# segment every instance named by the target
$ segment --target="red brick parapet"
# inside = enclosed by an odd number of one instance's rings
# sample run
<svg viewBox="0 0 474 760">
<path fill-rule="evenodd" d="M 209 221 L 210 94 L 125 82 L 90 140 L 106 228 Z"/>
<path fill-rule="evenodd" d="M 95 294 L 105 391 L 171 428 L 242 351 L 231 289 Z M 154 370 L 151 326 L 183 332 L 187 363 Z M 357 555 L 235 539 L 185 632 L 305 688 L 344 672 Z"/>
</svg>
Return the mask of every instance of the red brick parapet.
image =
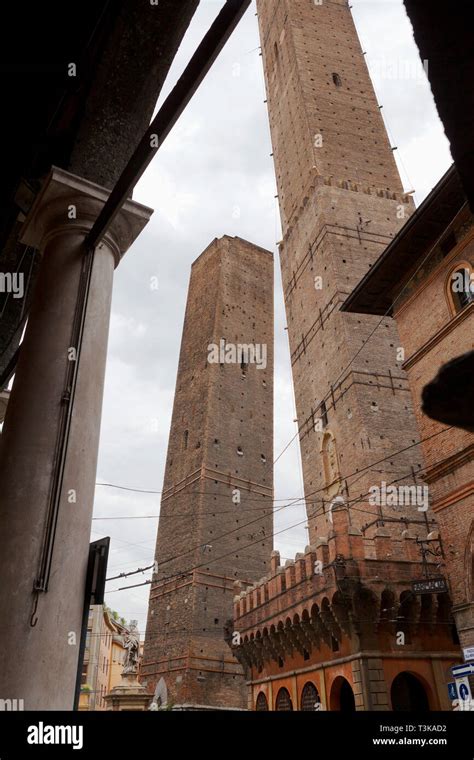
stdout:
<svg viewBox="0 0 474 760">
<path fill-rule="evenodd" d="M 334 529 L 327 538 L 320 538 L 316 546 L 307 546 L 305 551 L 281 566 L 279 551 L 272 552 L 270 573 L 255 584 L 244 589 L 239 581 L 235 582 L 234 613 L 232 628 L 234 654 L 245 667 L 262 664 L 266 657 L 277 661 L 286 651 L 296 649 L 302 653 L 325 644 L 329 648 L 355 635 L 367 642 L 382 629 L 391 637 L 401 630 L 409 637 L 415 636 L 419 625 L 437 626 L 436 636 L 449 637 L 451 603 L 447 593 L 420 597 L 412 592 L 412 581 L 422 579 L 427 571 L 430 576 L 440 576 L 439 565 L 433 561 L 423 567 L 420 541 L 414 530 L 402 529 L 398 540 L 381 525 L 370 540 L 365 539 L 361 531 L 350 526 L 347 508 L 343 507 L 334 511 L 333 519 Z M 430 541 L 431 546 L 438 546 L 438 533 L 425 531 L 422 539 Z"/>
</svg>

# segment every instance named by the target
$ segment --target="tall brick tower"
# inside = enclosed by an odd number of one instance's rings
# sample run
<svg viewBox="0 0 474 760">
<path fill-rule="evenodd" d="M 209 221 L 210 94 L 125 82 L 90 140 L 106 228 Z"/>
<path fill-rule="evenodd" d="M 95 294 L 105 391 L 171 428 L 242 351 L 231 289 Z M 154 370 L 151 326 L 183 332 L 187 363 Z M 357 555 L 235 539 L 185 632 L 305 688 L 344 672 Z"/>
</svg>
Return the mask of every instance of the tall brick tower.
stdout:
<svg viewBox="0 0 474 760">
<path fill-rule="evenodd" d="M 236 594 L 232 630 L 238 633 L 231 650 L 245 669 L 253 710 L 329 710 L 333 711 L 450 709 L 446 676 L 460 655 L 446 592 L 419 595 L 413 581 L 440 575 L 441 549 L 420 476 L 421 455 L 407 378 L 402 367 L 404 350 L 390 319 L 340 312 L 341 304 L 413 211 L 411 202 L 403 190 L 346 0 L 257 0 L 283 231 L 280 250 L 311 545 L 281 566 L 279 552 L 273 552 L 270 571 L 253 587 Z M 441 578 L 432 591 L 445 588 Z"/>
<path fill-rule="evenodd" d="M 165 473 L 156 550 L 156 564 L 151 590 L 141 679 L 151 693 L 162 677 L 167 689 L 169 704 L 193 707 L 247 708 L 247 698 L 243 672 L 225 644 L 224 627 L 231 617 L 235 581 L 249 585 L 269 571 L 273 529 L 272 508 L 273 500 L 273 254 L 244 240 L 226 236 L 213 242 L 193 264 L 185 317 Z"/>
<path fill-rule="evenodd" d="M 414 418 L 406 375 L 402 369 L 403 351 L 392 319 L 375 317 L 340 313 L 340 305 L 414 210 L 411 199 L 404 193 L 347 0 L 257 0 L 283 235 L 280 251 L 311 544 L 331 530 L 332 506 L 336 497 L 342 497 L 351 505 L 350 520 L 355 529 L 372 522 L 366 537 L 379 528 L 378 517 L 388 518 L 383 530 L 401 530 L 390 520 L 406 516 L 422 525 L 425 514 L 413 505 L 381 506 L 369 503 L 366 495 L 375 484 L 421 484 L 416 475 L 422 461 Z"/>
</svg>

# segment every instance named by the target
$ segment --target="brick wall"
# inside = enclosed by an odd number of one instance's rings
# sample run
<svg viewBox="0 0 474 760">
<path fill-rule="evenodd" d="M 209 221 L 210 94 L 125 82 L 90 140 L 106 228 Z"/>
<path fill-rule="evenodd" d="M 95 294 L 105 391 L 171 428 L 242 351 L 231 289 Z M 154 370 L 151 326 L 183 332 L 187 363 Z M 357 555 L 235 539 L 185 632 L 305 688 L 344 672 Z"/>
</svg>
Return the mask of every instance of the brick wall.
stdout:
<svg viewBox="0 0 474 760">
<path fill-rule="evenodd" d="M 269 252 L 236 237 L 215 240 L 193 264 L 186 310 L 165 473 L 156 552 L 157 569 L 151 591 L 142 673 L 142 679 L 151 692 L 159 678 L 164 675 L 172 703 L 246 708 L 247 699 L 242 672 L 224 641 L 224 626 L 232 614 L 233 581 L 252 582 L 268 571 L 272 542 L 273 477 L 272 468 L 273 440 L 273 259 Z M 208 346 L 223 339 L 229 344 L 265 345 L 267 352 L 265 369 L 254 363 L 209 363 Z"/>
<path fill-rule="evenodd" d="M 283 233 L 280 253 L 300 436 L 305 491 L 312 544 L 330 531 L 329 504 L 340 494 L 352 505 L 352 524 L 359 528 L 381 516 L 381 510 L 367 502 L 370 487 L 382 483 L 423 483 L 415 474 L 422 469 L 423 461 L 408 382 L 398 352 L 400 341 L 394 321 L 371 316 L 340 313 L 340 305 L 413 212 L 413 204 L 403 191 L 369 74 L 347 2 L 324 2 L 320 5 L 304 0 L 257 1 Z M 421 516 L 415 505 L 402 507 L 383 507 L 385 517 L 410 519 L 416 531 Z M 402 529 L 388 525 L 394 535 Z M 327 463 L 331 447 L 333 464 Z"/>
<path fill-rule="evenodd" d="M 460 429 L 452 429 L 425 416 L 421 410 L 420 401 L 423 387 L 433 379 L 442 364 L 474 348 L 474 303 L 455 315 L 449 296 L 448 282 L 452 272 L 464 264 L 474 265 L 474 231 L 471 219 L 467 224 L 463 219 L 463 223 L 453 225 L 457 243 L 447 256 L 441 258 L 438 251 L 426 252 L 424 262 L 408 294 L 395 313 L 402 342 L 406 350 L 406 365 L 419 426 L 423 438 L 430 438 L 422 444 L 428 469 L 427 478 L 433 501 L 433 507 L 443 541 L 451 591 L 455 605 L 472 604 L 473 599 L 472 570 L 472 539 L 474 528 L 474 435 Z M 461 642 L 474 645 L 474 610 L 460 626 Z M 463 630 L 466 626 L 470 630 L 464 634 Z"/>
</svg>

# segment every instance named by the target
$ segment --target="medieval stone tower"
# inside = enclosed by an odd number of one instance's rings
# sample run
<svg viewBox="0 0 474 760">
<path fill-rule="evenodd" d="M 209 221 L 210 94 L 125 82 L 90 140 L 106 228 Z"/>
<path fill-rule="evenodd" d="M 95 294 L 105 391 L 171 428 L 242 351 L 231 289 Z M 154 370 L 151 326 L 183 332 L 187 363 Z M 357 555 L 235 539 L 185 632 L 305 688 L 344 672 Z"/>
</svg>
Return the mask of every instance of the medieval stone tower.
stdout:
<svg viewBox="0 0 474 760">
<path fill-rule="evenodd" d="M 392 319 L 341 313 L 340 305 L 414 210 L 411 199 L 404 193 L 347 0 L 257 0 L 271 129 L 283 231 L 280 253 L 298 419 L 311 544 L 332 530 L 332 504 L 339 495 L 351 506 L 350 518 L 353 528 L 367 527 L 366 538 L 376 530 L 395 530 L 400 536 L 400 518 L 409 518 L 411 529 L 423 528 L 426 512 L 415 504 L 386 506 L 368 503 L 368 494 L 373 485 L 422 483 L 416 475 L 422 462 L 407 380 L 402 367 L 403 351 Z M 384 515 L 385 523 L 376 520 Z"/>
<path fill-rule="evenodd" d="M 272 547 L 273 457 L 273 254 L 241 239 L 226 236 L 213 242 L 193 264 L 184 325 L 165 473 L 156 550 L 156 565 L 151 590 L 141 679 L 151 693 L 163 677 L 170 705 L 247 708 L 247 696 L 242 670 L 231 655 L 224 637 L 225 624 L 231 617 L 235 580 L 250 584 L 268 572 Z"/>
</svg>

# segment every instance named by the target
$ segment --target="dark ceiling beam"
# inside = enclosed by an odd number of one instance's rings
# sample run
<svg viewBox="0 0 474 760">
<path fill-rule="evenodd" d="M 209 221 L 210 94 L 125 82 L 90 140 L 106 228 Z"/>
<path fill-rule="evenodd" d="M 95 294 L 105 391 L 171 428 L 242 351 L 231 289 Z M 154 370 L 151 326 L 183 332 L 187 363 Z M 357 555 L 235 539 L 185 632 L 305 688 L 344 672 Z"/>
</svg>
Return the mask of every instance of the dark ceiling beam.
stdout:
<svg viewBox="0 0 474 760">
<path fill-rule="evenodd" d="M 8 116 L 3 125 L 6 135 L 0 183 L 0 265 L 2 271 L 16 271 L 25 248 L 17 242 L 29 204 L 19 204 L 15 189 L 25 179 L 33 197 L 53 164 L 109 189 L 114 187 L 151 120 L 158 97 L 186 30 L 199 4 L 199 0 L 159 0 L 158 4 L 142 0 L 91 0 L 77 4 L 29 4 L 26 12 L 24 4 L 16 5 L 14 17 L 5 24 L 5 43 L 0 51 L 0 69 L 3 76 L 2 104 Z M 23 320 L 27 316 L 38 267 L 34 267 L 24 299 L 9 299 L 0 316 L 0 377 L 8 374 L 10 361 L 17 348 Z M 67 77 L 67 61 L 77 63 L 77 77 Z"/>
<path fill-rule="evenodd" d="M 182 75 L 146 131 L 117 182 L 85 242 L 90 247 L 95 247 L 100 241 L 125 201 L 131 196 L 132 191 L 202 82 L 251 3 L 251 0 L 228 0 L 218 15 L 192 57 Z"/>
<path fill-rule="evenodd" d="M 161 0 L 153 4 L 148 0 L 119 0 L 119 8 L 110 27 L 108 37 L 94 66 L 93 77 L 84 106 L 78 114 L 79 123 L 75 128 L 69 163 L 60 164 L 62 168 L 111 190 L 127 164 L 142 135 L 150 123 L 156 103 L 184 35 L 199 4 L 199 0 Z"/>
</svg>

